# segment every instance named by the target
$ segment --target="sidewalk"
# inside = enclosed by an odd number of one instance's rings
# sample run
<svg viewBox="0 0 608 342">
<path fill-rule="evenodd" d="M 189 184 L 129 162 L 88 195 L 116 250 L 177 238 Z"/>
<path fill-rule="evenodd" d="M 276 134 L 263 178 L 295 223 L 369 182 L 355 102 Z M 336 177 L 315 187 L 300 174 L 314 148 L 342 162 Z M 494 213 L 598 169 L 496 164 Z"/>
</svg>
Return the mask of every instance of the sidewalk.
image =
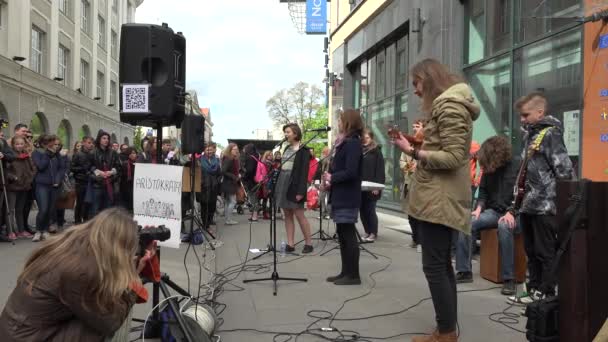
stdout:
<svg viewBox="0 0 608 342">
<path fill-rule="evenodd" d="M 222 341 L 243 342 L 273 341 L 274 333 L 228 330 L 253 329 L 274 332 L 302 333 L 308 328 L 315 329 L 332 326 L 347 335 L 356 334 L 371 341 L 378 341 L 382 338 L 400 335 L 385 341 L 410 341 L 410 333 L 431 332 L 435 325 L 431 300 L 421 300 L 429 297 L 429 290 L 421 268 L 421 254 L 408 247 L 410 240 L 404 233 L 409 231 L 406 219 L 384 213 L 379 215 L 381 224 L 379 238 L 375 243 L 363 245 L 371 252 L 377 254 L 378 260 L 362 250 L 360 264 L 363 285 L 340 287 L 326 282 L 325 278 L 338 272 L 339 253 L 336 249 L 323 256 L 319 255 L 337 245 L 333 241 L 314 240 L 315 251 L 311 255 L 278 257 L 278 274 L 282 277 L 305 277 L 307 282 L 278 281 L 278 296 L 273 296 L 272 281 L 244 284 L 241 280 L 270 276 L 272 271 L 272 253 L 254 261 L 249 260 L 255 255 L 246 252 L 251 248 L 263 248 L 268 244 L 269 234 L 268 220 L 250 225 L 245 216 L 235 215 L 240 224 L 233 226 L 223 226 L 222 218 L 218 217 L 218 246 L 215 252 L 198 245 L 190 249 L 185 259 L 189 275 L 189 280 L 184 265 L 184 256 L 188 246 L 183 243 L 180 249 L 163 248 L 161 266 L 171 279 L 198 297 L 199 268 L 194 249 L 207 268 L 215 273 L 221 273 L 232 265 L 232 272 L 224 273 L 224 289 L 215 289 L 217 309 L 223 321 L 219 333 Z M 508 308 L 498 286 L 479 278 L 479 265 L 474 263 L 475 283 L 459 285 L 458 290 L 469 292 L 459 293 L 459 324 L 461 331 L 460 341 L 473 342 L 502 341 L 525 341 L 524 335 L 488 319 L 490 314 L 503 311 Z M 5 302 L 12 289 L 25 259 L 36 245 L 30 241 L 18 241 L 15 247 L 6 243 L 0 244 L 0 268 L 4 280 L 0 286 L 0 307 Z M 207 285 L 212 279 L 212 272 L 203 270 L 200 293 L 201 297 L 210 292 Z M 135 306 L 134 317 L 143 318 L 152 310 L 151 302 Z M 299 342 L 324 341 L 317 336 L 304 334 L 297 337 Z M 313 233 L 319 230 L 316 213 L 308 213 Z M 279 244 L 285 235 L 284 222 L 279 220 L 277 238 Z M 335 229 L 332 222 L 324 221 L 323 229 L 333 235 Z M 337 333 L 314 330 L 314 333 L 335 338 Z M 525 317 L 512 327 L 522 330 L 525 325 Z M 310 317 L 330 317 L 337 312 L 336 321 Z M 296 239 L 301 238 L 300 230 L 296 227 Z M 298 244 L 295 251 L 300 252 L 304 244 Z M 247 268 L 239 265 L 247 258 Z M 282 336 L 277 341 L 285 341 L 288 337 Z M 517 312 L 516 308 L 511 308 L 509 312 Z"/>
</svg>

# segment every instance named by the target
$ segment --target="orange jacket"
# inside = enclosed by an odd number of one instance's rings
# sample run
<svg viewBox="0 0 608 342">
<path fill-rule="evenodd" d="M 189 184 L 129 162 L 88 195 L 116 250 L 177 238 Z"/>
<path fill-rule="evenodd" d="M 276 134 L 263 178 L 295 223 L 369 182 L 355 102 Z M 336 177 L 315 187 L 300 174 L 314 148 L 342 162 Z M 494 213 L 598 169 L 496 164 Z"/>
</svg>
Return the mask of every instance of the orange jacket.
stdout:
<svg viewBox="0 0 608 342">
<path fill-rule="evenodd" d="M 482 172 L 481 169 L 478 175 L 477 173 L 477 153 L 480 149 L 480 146 L 478 142 L 474 141 L 472 141 L 470 149 L 470 169 L 471 181 L 471 185 L 475 187 L 478 187 L 481 179 Z"/>
</svg>

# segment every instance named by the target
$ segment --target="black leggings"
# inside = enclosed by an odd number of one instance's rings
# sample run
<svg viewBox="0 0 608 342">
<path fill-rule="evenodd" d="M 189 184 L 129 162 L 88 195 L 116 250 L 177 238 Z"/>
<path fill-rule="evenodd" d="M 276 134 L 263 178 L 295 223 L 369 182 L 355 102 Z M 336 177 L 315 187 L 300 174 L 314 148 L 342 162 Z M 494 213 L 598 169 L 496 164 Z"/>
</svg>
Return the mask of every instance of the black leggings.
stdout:
<svg viewBox="0 0 608 342">
<path fill-rule="evenodd" d="M 357 242 L 356 228 L 354 223 L 337 223 L 337 231 L 340 245 L 340 249 L 342 265 L 342 269 L 341 274 L 349 277 L 356 278 L 360 278 L 359 269 L 359 261 L 360 253 L 358 241 Z"/>
<path fill-rule="evenodd" d="M 457 319 L 457 294 L 455 277 L 451 261 L 451 248 L 455 230 L 443 225 L 428 222 L 419 220 L 417 225 L 419 237 L 422 247 L 422 257 L 423 271 L 427 280 L 436 314 L 437 327 L 440 333 L 447 333 L 455 331 Z"/>
</svg>

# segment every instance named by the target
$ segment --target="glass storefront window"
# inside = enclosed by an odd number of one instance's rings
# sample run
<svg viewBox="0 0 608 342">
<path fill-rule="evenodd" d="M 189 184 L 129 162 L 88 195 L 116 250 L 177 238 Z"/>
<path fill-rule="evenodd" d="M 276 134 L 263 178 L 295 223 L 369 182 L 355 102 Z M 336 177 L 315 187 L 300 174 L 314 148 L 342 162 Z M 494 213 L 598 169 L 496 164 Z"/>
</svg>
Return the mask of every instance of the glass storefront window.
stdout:
<svg viewBox="0 0 608 342">
<path fill-rule="evenodd" d="M 369 119 L 370 125 L 368 126 L 374 134 L 376 142 L 382 146 L 382 151 L 385 161 L 386 190 L 382 193 L 382 199 L 390 201 L 395 201 L 399 197 L 395 198 L 394 185 L 398 186 L 398 179 L 396 185 L 394 181 L 395 153 L 395 149 L 389 140 L 387 133 L 387 128 L 394 124 L 395 112 L 395 100 L 391 98 L 370 106 L 369 111 Z"/>
<path fill-rule="evenodd" d="M 385 89 L 386 91 L 386 70 L 385 51 L 383 50 L 377 54 L 376 59 L 376 99 L 380 99 L 384 98 L 386 94 Z"/>
<path fill-rule="evenodd" d="M 548 113 L 563 122 L 566 146 L 576 169 L 578 165 L 579 145 L 579 121 L 582 98 L 581 30 L 577 28 L 549 38 L 515 51 L 514 60 L 514 99 L 536 91 L 544 93 L 548 100 Z M 521 149 L 521 137 L 518 113 L 513 114 L 513 128 L 515 135 L 517 148 Z"/>
<path fill-rule="evenodd" d="M 473 139 L 481 144 L 488 138 L 495 135 L 510 135 L 510 122 L 509 117 L 511 101 L 510 93 L 511 81 L 511 66 L 509 54 L 503 56 L 485 63 L 476 66 L 465 71 L 468 82 L 473 90 L 474 96 L 481 108 L 480 117 L 474 122 Z"/>
<path fill-rule="evenodd" d="M 397 91 L 408 89 L 408 51 L 407 47 L 408 45 L 407 36 L 397 41 L 396 72 L 395 84 Z"/>
<path fill-rule="evenodd" d="M 570 25 L 576 25 L 576 20 L 572 18 L 582 16 L 582 1 L 578 0 L 556 0 L 552 1 L 542 0 L 515 0 L 515 11 L 516 15 L 515 30 L 515 42 L 518 43 L 528 41 L 542 35 Z"/>
<path fill-rule="evenodd" d="M 466 25 L 469 49 L 466 60 L 470 64 L 492 55 L 500 51 L 507 49 L 511 46 L 511 0 L 472 0 L 467 2 L 466 9 L 468 16 L 468 21 Z"/>
<path fill-rule="evenodd" d="M 360 92 L 359 90 L 360 96 L 360 106 L 363 107 L 367 105 L 368 103 L 368 70 L 367 61 L 363 61 L 360 66 Z"/>
</svg>

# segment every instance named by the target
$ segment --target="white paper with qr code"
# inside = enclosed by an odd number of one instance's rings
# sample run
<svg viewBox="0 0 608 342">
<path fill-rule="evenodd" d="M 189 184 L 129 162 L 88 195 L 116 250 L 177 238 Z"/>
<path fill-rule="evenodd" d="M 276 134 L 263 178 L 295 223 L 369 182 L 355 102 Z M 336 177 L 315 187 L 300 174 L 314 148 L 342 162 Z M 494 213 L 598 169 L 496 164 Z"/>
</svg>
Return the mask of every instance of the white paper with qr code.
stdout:
<svg viewBox="0 0 608 342">
<path fill-rule="evenodd" d="M 149 84 L 123 84 L 122 87 L 122 112 L 127 113 L 145 113 L 149 112 Z"/>
<path fill-rule="evenodd" d="M 134 199 L 133 203 L 134 217 L 138 224 L 144 226 L 153 226 L 164 225 L 171 230 L 171 236 L 169 240 L 159 243 L 160 246 L 175 248 L 179 248 L 181 240 L 181 209 L 182 179 L 183 167 L 158 164 L 140 164 L 135 167 L 134 190 Z"/>
</svg>

